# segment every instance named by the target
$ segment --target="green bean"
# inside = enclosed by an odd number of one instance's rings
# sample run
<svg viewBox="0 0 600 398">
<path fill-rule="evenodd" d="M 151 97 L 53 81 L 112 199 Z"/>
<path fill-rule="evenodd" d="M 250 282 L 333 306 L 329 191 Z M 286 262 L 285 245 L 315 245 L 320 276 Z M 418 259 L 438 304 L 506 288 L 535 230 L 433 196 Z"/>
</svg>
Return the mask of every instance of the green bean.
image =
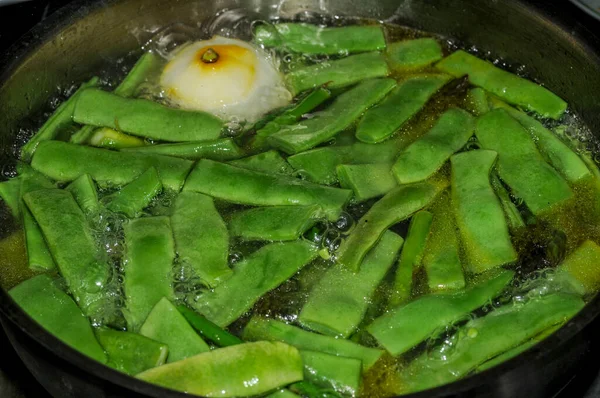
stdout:
<svg viewBox="0 0 600 398">
<path fill-rule="evenodd" d="M 83 174 L 66 187 L 65 189 L 71 193 L 78 204 L 85 214 L 95 214 L 99 209 L 99 204 L 97 188 L 92 178 L 89 174 Z"/>
<path fill-rule="evenodd" d="M 537 216 L 557 204 L 571 198 L 573 194 L 567 182 L 549 165 L 543 159 L 530 135 L 521 124 L 502 109 L 495 109 L 478 119 L 476 131 L 476 135 L 482 147 L 498 152 L 497 172 L 499 176 L 512 190 L 518 197 L 523 199 L 528 208 Z"/>
<path fill-rule="evenodd" d="M 287 389 L 281 389 L 267 395 L 268 398 L 299 398 L 300 396 L 294 393 Z"/>
<path fill-rule="evenodd" d="M 124 261 L 124 277 L 123 288 L 125 295 L 125 307 L 123 311 L 129 331 L 138 331 L 144 321 L 155 305 L 164 297 L 171 299 L 174 295 L 172 284 L 173 277 L 172 272 L 172 266 L 175 256 L 173 239 L 169 219 L 165 217 L 147 217 L 128 221 L 124 226 L 126 254 Z"/>
<path fill-rule="evenodd" d="M 387 59 L 391 69 L 401 71 L 410 71 L 427 67 L 443 58 L 442 49 L 441 45 L 434 38 L 421 38 L 419 39 L 407 40 L 396 42 L 389 44 L 386 51 Z"/>
<path fill-rule="evenodd" d="M 290 177 L 256 172 L 221 163 L 203 159 L 199 161 L 189 176 L 184 187 L 184 191 L 194 191 L 235 203 L 262 206 L 320 205 L 329 218 L 333 220 L 337 219 L 342 208 L 350 199 L 351 191 L 335 188 L 326 187 L 306 182 Z"/>
<path fill-rule="evenodd" d="M 97 89 L 86 89 L 80 93 L 74 108 L 73 118 L 76 122 L 101 127 L 107 127 L 134 135 L 164 141 L 176 142 L 185 141 L 197 141 L 218 139 L 224 123 L 214 116 L 204 112 L 183 110 L 166 107 L 157 103 L 143 99 L 129 99 Z"/>
<path fill-rule="evenodd" d="M 441 168 L 450 156 L 465 146 L 474 133 L 475 119 L 467 112 L 457 108 L 453 108 L 443 113 L 432 129 L 401 152 L 392 170 L 397 180 L 402 184 L 407 184 L 422 181 L 430 177 Z"/>
<path fill-rule="evenodd" d="M 303 368 L 302 359 L 297 349 L 282 343 L 266 342 L 257 342 L 237 345 L 219 349 L 201 354 L 173 363 L 154 368 L 137 375 L 139 379 L 168 388 L 202 396 L 218 396 L 222 397 L 253 396 L 265 393 L 303 379 Z"/>
<path fill-rule="evenodd" d="M 105 328 L 100 328 L 95 331 L 96 337 L 108 355 L 108 360 L 107 365 L 117 370 L 130 375 L 134 375 L 154 367 L 159 366 L 164 364 L 169 352 L 167 345 L 135 333 L 113 330 Z"/>
<path fill-rule="evenodd" d="M 379 50 L 387 48 L 382 27 L 373 25 L 365 26 L 350 26 L 325 28 L 303 23 L 279 23 L 274 25 L 258 25 L 253 33 L 256 42 L 267 47 L 282 47 L 291 51 L 306 54 L 346 55 L 350 53 L 354 53 Z"/>
<path fill-rule="evenodd" d="M 336 391 L 348 396 L 355 396 L 360 386 L 362 365 L 361 361 L 357 359 L 344 357 L 313 351 L 300 351 L 301 356 L 304 364 L 304 374 L 306 379 L 319 386 L 332 388 Z"/>
<path fill-rule="evenodd" d="M 234 335 L 221 328 L 203 316 L 184 306 L 176 306 L 179 311 L 186 319 L 193 328 L 203 337 L 211 341 L 220 347 L 232 346 L 233 345 L 241 344 L 244 342 Z"/>
<path fill-rule="evenodd" d="M 89 144 L 96 147 L 114 149 L 120 150 L 120 149 L 140 147 L 147 145 L 144 140 L 140 138 L 125 134 L 110 128 L 102 127 L 95 130 L 89 139 Z"/>
<path fill-rule="evenodd" d="M 301 235 L 314 225 L 322 215 L 321 208 L 317 205 L 309 206 L 285 206 L 263 207 L 244 210 L 234 213 L 229 222 L 229 230 L 232 236 L 236 236 L 241 238 L 246 241 L 264 240 L 279 241 L 289 241 L 298 239 Z"/>
<path fill-rule="evenodd" d="M 300 396 L 308 398 L 340 398 L 344 397 L 341 394 L 330 388 L 323 388 L 305 380 L 303 381 L 294 383 L 287 387 L 292 391 L 293 394 L 297 394 Z"/>
<path fill-rule="evenodd" d="M 340 265 L 336 265 L 328 270 L 311 291 L 305 304 L 298 318 L 299 323 L 307 328 L 323 334 L 347 338 L 354 332 L 363 319 L 375 291 L 387 273 L 403 243 L 403 238 L 390 231 L 386 231 L 377 244 L 365 257 L 360 267 L 360 271 L 355 273 Z"/>
<path fill-rule="evenodd" d="M 91 87 L 97 86 L 99 81 L 99 77 L 93 77 L 91 80 L 81 85 L 80 89 L 73 95 L 59 106 L 53 114 L 38 131 L 21 149 L 21 157 L 23 161 L 30 161 L 40 142 L 52 140 L 56 139 L 61 132 L 73 126 L 73 122 L 72 118 L 76 104 L 82 91 Z"/>
<path fill-rule="evenodd" d="M 303 267 L 314 259 L 317 255 L 317 250 L 313 245 L 304 241 L 296 241 L 283 243 L 274 243 L 263 247 L 235 265 L 233 275 L 210 292 L 203 294 L 193 305 L 194 309 L 219 326 L 224 327 L 230 324 L 251 308 L 258 299 L 290 278 Z"/>
<path fill-rule="evenodd" d="M 228 265 L 229 243 L 229 235 L 225 224 L 215 207 L 211 197 L 192 192 L 183 192 L 176 198 L 171 217 L 171 222 L 177 251 L 180 263 L 185 271 L 192 271 L 193 275 L 199 278 L 204 285 L 214 287 L 230 277 L 232 272 Z"/>
<path fill-rule="evenodd" d="M 241 168 L 267 173 L 291 175 L 294 171 L 292 167 L 277 151 L 272 150 L 252 156 L 228 162 L 230 164 Z"/>
<path fill-rule="evenodd" d="M 469 90 L 467 96 L 465 105 L 467 110 L 468 110 L 476 116 L 480 116 L 486 113 L 491 109 L 488 100 L 488 95 L 484 89 L 475 87 Z"/>
<path fill-rule="evenodd" d="M 12 299 L 33 319 L 53 335 L 68 345 L 82 353 L 102 363 L 106 363 L 107 358 L 102 348 L 96 339 L 89 321 L 71 298 L 56 286 L 48 275 L 39 275 L 21 283 L 8 292 Z"/>
<path fill-rule="evenodd" d="M 566 102 L 542 86 L 496 67 L 491 63 L 478 58 L 463 51 L 459 50 L 439 62 L 435 67 L 458 78 L 466 75 L 471 83 L 482 88 L 512 104 L 537 113 L 544 117 L 559 119 L 567 108 Z"/>
<path fill-rule="evenodd" d="M 480 273 L 502 265 L 515 262 L 517 258 L 517 254 L 511 242 L 507 225 L 502 207 L 490 183 L 490 172 L 496 161 L 498 154 L 492 151 L 484 150 L 476 150 L 455 155 L 451 157 L 452 171 L 452 201 L 457 222 L 466 254 L 468 270 L 473 273 Z"/>
<path fill-rule="evenodd" d="M 459 330 L 459 338 L 451 354 L 446 356 L 444 360 L 437 360 L 433 361 L 425 354 L 417 358 L 410 366 L 405 374 L 409 376 L 404 381 L 411 392 L 418 391 L 453 381 L 466 375 L 477 368 L 482 363 L 524 342 L 550 327 L 572 317 L 583 308 L 584 303 L 579 297 L 567 294 L 556 293 L 543 297 L 532 299 L 523 304 L 514 304 L 506 307 L 502 307 L 481 318 L 470 321 Z"/>
<path fill-rule="evenodd" d="M 120 186 L 131 182 L 151 167 L 155 167 L 165 188 L 179 191 L 193 164 L 191 161 L 156 155 L 146 154 L 121 153 L 103 149 L 93 148 L 56 141 L 41 142 L 32 161 L 32 167 L 49 177 L 60 182 L 72 181 L 84 174 L 89 174 L 101 188 Z"/>
<path fill-rule="evenodd" d="M 252 341 L 259 340 L 280 341 L 294 346 L 301 350 L 307 350 L 321 352 L 342 357 L 358 359 L 362 361 L 363 370 L 367 370 L 373 366 L 379 359 L 384 352 L 380 349 L 365 347 L 348 340 L 340 339 L 330 336 L 326 336 L 306 331 L 300 328 L 273 319 L 253 317 L 246 326 L 243 332 L 243 339 Z"/>
<path fill-rule="evenodd" d="M 151 76 L 158 73 L 163 63 L 161 58 L 150 52 L 145 52 L 139 59 L 127 75 L 114 91 L 114 94 L 124 97 L 134 97 L 136 94 L 139 87 L 148 80 Z"/>
<path fill-rule="evenodd" d="M 413 278 L 413 274 L 417 268 L 421 261 L 431 229 L 433 214 L 423 210 L 418 212 L 412 217 L 405 242 L 401 253 L 396 272 L 394 286 L 389 301 L 390 305 L 397 306 L 409 300 L 412 294 Z"/>
<path fill-rule="evenodd" d="M 84 144 L 88 142 L 94 134 L 98 128 L 98 127 L 90 125 L 85 125 L 70 137 L 69 142 L 75 144 Z"/>
<path fill-rule="evenodd" d="M 116 213 L 122 213 L 131 219 L 139 216 L 144 208 L 148 206 L 154 197 L 156 197 L 162 189 L 162 185 L 158 173 L 153 166 L 133 181 L 121 188 L 116 192 L 103 198 L 102 201 L 109 210 Z"/>
<path fill-rule="evenodd" d="M 558 267 L 558 272 L 563 272 L 568 274 L 578 286 L 578 290 L 584 293 L 591 294 L 597 292 L 600 288 L 600 265 L 597 260 L 600 255 L 600 246 L 591 240 L 587 240 L 580 245 L 575 251 L 568 255 Z"/>
<path fill-rule="evenodd" d="M 391 172 L 391 164 L 380 164 L 341 165 L 336 168 L 341 188 L 351 189 L 354 193 L 354 200 L 361 202 L 373 198 L 383 196 L 399 185 Z"/>
<path fill-rule="evenodd" d="M 508 192 L 504 187 L 499 179 L 495 173 L 492 176 L 492 186 L 497 196 L 500 200 L 503 209 L 506 216 L 510 229 L 515 230 L 525 227 L 525 222 L 520 212 L 516 206 L 512 201 Z"/>
<path fill-rule="evenodd" d="M 193 356 L 200 353 L 209 351 L 209 347 L 195 331 L 172 303 L 168 299 L 163 297 L 153 308 L 140 328 L 139 333 L 144 336 L 168 345 L 168 352 L 167 363 L 175 362 Z"/>
<path fill-rule="evenodd" d="M 337 253 L 337 261 L 350 270 L 357 272 L 365 255 L 377 242 L 386 230 L 393 225 L 409 217 L 429 204 L 436 196 L 440 190 L 436 183 L 422 183 L 406 186 L 400 186 L 391 191 L 373 205 L 369 211 L 358 221 L 357 225 L 342 243 Z"/>
<path fill-rule="evenodd" d="M 0 197 L 11 212 L 14 218 L 18 219 L 21 214 L 21 208 L 20 204 L 21 198 L 20 192 L 21 188 L 21 180 L 17 177 L 6 181 L 0 182 Z"/>
<path fill-rule="evenodd" d="M 337 97 L 325 110 L 315 113 L 312 118 L 302 121 L 297 124 L 284 127 L 278 132 L 269 137 L 269 143 L 276 148 L 280 149 L 289 154 L 294 154 L 314 147 L 329 140 L 348 127 L 362 115 L 364 111 L 384 98 L 387 93 L 397 84 L 391 79 L 370 79 L 362 82 Z"/>
<path fill-rule="evenodd" d="M 377 319 L 367 327 L 367 331 L 393 356 L 398 356 L 430 337 L 436 337 L 432 334 L 440 329 L 461 319 L 466 315 L 484 305 L 500 294 L 511 281 L 514 275 L 513 271 L 502 271 L 495 276 L 470 288 L 453 293 L 439 293 L 422 296 L 408 303 L 395 308 Z"/>
<path fill-rule="evenodd" d="M 505 110 L 508 114 L 514 118 L 531 134 L 539 150 L 548 160 L 551 165 L 569 182 L 575 183 L 591 176 L 591 173 L 584 161 L 559 138 L 541 123 L 527 114 L 512 107 L 494 97 L 490 96 L 490 104 L 495 109 L 499 108 Z"/>
<path fill-rule="evenodd" d="M 285 79 L 288 86 L 295 95 L 305 90 L 325 85 L 329 89 L 344 87 L 360 82 L 366 79 L 385 77 L 390 73 L 384 56 L 378 52 L 367 53 L 349 56 L 338 60 L 328 61 L 296 69 L 286 75 Z"/>
<path fill-rule="evenodd" d="M 91 232 L 84 214 L 70 193 L 59 189 L 45 189 L 29 192 L 22 197 L 34 217 L 43 233 L 50 252 L 76 301 L 86 315 L 90 316 L 103 305 L 106 293 L 104 289 L 110 276 L 110 269 L 107 263 L 101 259 Z"/>
<path fill-rule="evenodd" d="M 242 149 L 237 146 L 230 137 L 225 139 L 220 139 L 204 141 L 172 144 L 164 144 L 141 146 L 133 148 L 123 148 L 122 152 L 162 155 L 175 157 L 192 160 L 205 159 L 203 158 L 221 161 L 225 161 L 233 159 L 237 159 L 244 156 Z"/>
<path fill-rule="evenodd" d="M 357 127 L 356 136 L 360 141 L 367 143 L 378 143 L 387 139 L 405 123 L 421 110 L 433 95 L 445 85 L 450 79 L 448 75 L 434 74 L 432 75 L 417 75 L 409 78 L 399 83 L 397 87 L 380 103 L 367 111 Z"/>
</svg>

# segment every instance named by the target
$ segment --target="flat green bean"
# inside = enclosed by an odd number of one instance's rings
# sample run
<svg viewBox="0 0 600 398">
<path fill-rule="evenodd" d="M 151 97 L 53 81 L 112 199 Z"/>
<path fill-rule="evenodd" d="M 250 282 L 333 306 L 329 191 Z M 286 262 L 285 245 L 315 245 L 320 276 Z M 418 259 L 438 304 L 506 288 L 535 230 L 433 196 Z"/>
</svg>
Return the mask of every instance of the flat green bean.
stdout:
<svg viewBox="0 0 600 398">
<path fill-rule="evenodd" d="M 469 90 L 466 98 L 465 105 L 466 109 L 468 110 L 476 116 L 480 116 L 486 113 L 491 109 L 488 100 L 488 95 L 486 91 L 481 88 L 477 87 Z"/>
<path fill-rule="evenodd" d="M 228 162 L 230 164 L 241 168 L 267 173 L 291 175 L 294 170 L 292 167 L 277 151 L 272 150 L 248 157 Z"/>
<path fill-rule="evenodd" d="M 92 146 L 103 148 L 115 149 L 118 150 L 126 148 L 132 148 L 145 146 L 146 144 L 144 140 L 140 138 L 122 133 L 110 128 L 103 127 L 101 128 L 97 128 L 89 138 L 88 142 Z"/>
<path fill-rule="evenodd" d="M 220 161 L 225 161 L 240 158 L 244 156 L 242 149 L 237 146 L 230 138 L 212 140 L 195 142 L 139 146 L 134 148 L 126 148 L 122 149 L 123 152 L 162 155 L 176 157 L 190 160 L 209 159 Z"/>
<path fill-rule="evenodd" d="M 224 347 L 243 343 L 243 341 L 234 335 L 221 328 L 201 315 L 190 309 L 184 306 L 176 306 L 179 311 L 186 319 L 193 328 L 203 337 L 211 341 L 220 347 Z"/>
<path fill-rule="evenodd" d="M 148 206 L 154 197 L 159 194 L 162 189 L 162 185 L 158 173 L 153 166 L 137 178 L 114 193 L 103 198 L 102 203 L 111 211 L 124 214 L 131 219 L 139 216 L 144 208 Z"/>
<path fill-rule="evenodd" d="M 21 214 L 21 205 L 20 207 L 21 197 L 20 193 L 21 189 L 21 181 L 18 177 L 6 181 L 0 182 L 0 197 L 11 212 L 14 218 L 19 218 Z"/>
<path fill-rule="evenodd" d="M 95 182 L 89 174 L 83 174 L 66 187 L 65 189 L 71 193 L 82 210 L 86 214 L 94 214 L 99 210 L 99 206 L 98 194 Z"/>
<path fill-rule="evenodd" d="M 443 58 L 442 49 L 441 45 L 434 38 L 419 38 L 421 39 L 406 40 L 392 43 L 388 45 L 386 52 L 387 59 L 391 69 L 401 71 L 410 71 L 427 67 Z"/>
<path fill-rule="evenodd" d="M 525 227 L 525 222 L 520 212 L 516 206 L 511 200 L 509 192 L 504 187 L 499 179 L 495 173 L 491 177 L 492 182 L 492 186 L 497 196 L 500 200 L 503 209 L 507 219 L 510 229 L 514 230 Z"/>
<path fill-rule="evenodd" d="M 349 396 L 355 396 L 359 389 L 361 380 L 362 364 L 360 360 L 352 358 L 348 358 L 314 351 L 300 351 L 301 356 L 304 364 L 304 371 L 305 379 L 319 386 L 332 388 L 336 391 Z"/>
<path fill-rule="evenodd" d="M 558 272 L 565 272 L 577 283 L 580 291 L 584 293 L 591 294 L 597 292 L 600 287 L 600 265 L 597 260 L 600 255 L 600 246 L 590 240 L 584 242 L 574 251 L 565 258 L 558 268 Z"/>
<path fill-rule="evenodd" d="M 268 398 L 299 398 L 300 396 L 294 393 L 287 389 L 280 389 L 273 393 L 267 395 Z"/>
<path fill-rule="evenodd" d="M 338 165 L 336 169 L 341 188 L 351 189 L 354 193 L 354 199 L 359 202 L 382 196 L 398 186 L 398 184 L 391 171 L 391 164 L 380 164 L 341 165 Z"/>
</svg>

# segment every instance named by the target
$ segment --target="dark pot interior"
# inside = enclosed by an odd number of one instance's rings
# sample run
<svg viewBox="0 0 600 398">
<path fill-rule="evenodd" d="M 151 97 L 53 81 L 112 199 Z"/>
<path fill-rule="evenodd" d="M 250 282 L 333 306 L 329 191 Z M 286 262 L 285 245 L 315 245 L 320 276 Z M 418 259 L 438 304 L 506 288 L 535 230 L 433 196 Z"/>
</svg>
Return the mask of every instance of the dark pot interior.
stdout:
<svg viewBox="0 0 600 398">
<path fill-rule="evenodd" d="M 381 0 L 377 1 L 341 0 L 214 0 L 134 0 L 94 1 L 78 0 L 52 16 L 6 53 L 2 59 L 0 81 L 0 169 L 7 170 L 14 164 L 19 128 L 35 124 L 35 116 L 48 109 L 49 99 L 57 95 L 60 89 L 90 78 L 95 71 L 107 68 L 118 59 L 147 42 L 159 29 L 175 22 L 193 26 L 222 10 L 244 8 L 263 20 L 279 15 L 290 19 L 299 13 L 312 12 L 383 19 L 451 37 L 460 44 L 473 45 L 485 56 L 503 58 L 513 70 L 523 65 L 526 75 L 541 82 L 569 102 L 572 108 L 593 131 L 600 131 L 600 97 L 600 40 L 564 11 L 563 2 L 500 0 L 479 1 L 467 0 Z M 571 377 L 574 370 L 584 364 L 593 349 L 590 325 L 600 310 L 600 299 L 596 298 L 572 321 L 541 344 L 507 363 L 476 376 L 417 396 L 448 396 L 541 397 L 550 396 Z M 48 334 L 16 307 L 4 291 L 0 291 L 2 323 L 21 357 L 34 374 L 53 395 L 64 397 L 131 397 L 142 396 L 165 397 L 186 396 L 136 381 L 85 358 Z M 0 237 L 13 228 L 6 213 L 0 213 Z"/>
</svg>

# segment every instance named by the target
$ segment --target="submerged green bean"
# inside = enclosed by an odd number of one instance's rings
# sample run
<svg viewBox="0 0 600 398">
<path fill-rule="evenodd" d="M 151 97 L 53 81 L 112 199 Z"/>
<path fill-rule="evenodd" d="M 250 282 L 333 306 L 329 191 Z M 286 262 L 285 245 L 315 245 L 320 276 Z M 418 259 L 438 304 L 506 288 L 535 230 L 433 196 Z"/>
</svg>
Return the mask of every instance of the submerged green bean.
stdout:
<svg viewBox="0 0 600 398">
<path fill-rule="evenodd" d="M 136 95 L 137 91 L 141 85 L 149 80 L 152 76 L 160 71 L 160 68 L 164 62 L 158 56 L 151 52 L 147 52 L 142 55 L 123 80 L 114 90 L 114 94 L 124 97 L 133 97 Z"/>
<path fill-rule="evenodd" d="M 99 205 L 98 194 L 95 182 L 89 174 L 83 174 L 66 187 L 65 189 L 71 193 L 78 204 L 85 214 L 95 214 L 99 209 Z"/>
<path fill-rule="evenodd" d="M 495 173 L 491 176 L 492 182 L 492 186 L 497 196 L 500 200 L 503 209 L 507 219 L 510 229 L 514 230 L 525 227 L 525 222 L 520 212 L 516 206 L 511 199 L 509 193 L 498 178 Z"/>
<path fill-rule="evenodd" d="M 103 127 L 101 128 L 97 128 L 89 138 L 89 144 L 96 147 L 114 149 L 118 150 L 128 148 L 133 148 L 145 146 L 146 142 L 142 139 L 137 137 L 125 134 L 110 128 Z"/>
<path fill-rule="evenodd" d="M 194 142 L 167 144 L 149 145 L 132 148 L 126 148 L 122 149 L 123 152 L 134 153 L 152 154 L 170 156 L 191 160 L 206 159 L 221 161 L 225 161 L 240 158 L 244 156 L 243 151 L 229 138 Z"/>
<path fill-rule="evenodd" d="M 243 343 L 243 341 L 234 335 L 221 328 L 203 316 L 184 306 L 176 306 L 179 311 L 186 319 L 193 328 L 203 337 L 211 341 L 220 347 L 224 347 Z"/>
<path fill-rule="evenodd" d="M 476 116 L 480 116 L 486 113 L 491 109 L 488 100 L 488 94 L 484 89 L 476 87 L 469 90 L 466 99 L 465 105 L 467 110 L 468 110 Z"/>
<path fill-rule="evenodd" d="M 421 39 L 405 40 L 392 43 L 388 45 L 386 52 L 387 59 L 391 69 L 401 71 L 410 71 L 426 67 L 443 58 L 442 49 L 441 45 L 434 38 L 419 38 Z"/>
<path fill-rule="evenodd" d="M 21 179 L 17 177 L 9 180 L 0 182 L 0 197 L 8 208 L 14 218 L 19 218 L 21 214 L 21 208 L 20 204 L 21 200 Z"/>
<path fill-rule="evenodd" d="M 272 150 L 248 157 L 228 162 L 230 164 L 242 168 L 266 173 L 290 175 L 294 171 L 292 167 L 277 151 Z"/>
<path fill-rule="evenodd" d="M 398 184 L 391 171 L 391 164 L 384 164 L 339 165 L 336 169 L 341 188 L 351 189 L 354 193 L 354 199 L 360 202 L 373 198 L 382 196 L 398 186 Z"/>
<path fill-rule="evenodd" d="M 565 258 L 558 268 L 558 272 L 565 272 L 572 278 L 581 292 L 589 294 L 596 292 L 600 287 L 600 266 L 597 259 L 600 254 L 600 246 L 590 240 L 584 242 L 574 251 Z"/>
<path fill-rule="evenodd" d="M 131 219 L 139 216 L 144 208 L 148 206 L 154 197 L 156 197 L 162 189 L 162 184 L 155 168 L 151 167 L 145 172 L 133 181 L 123 187 L 116 192 L 103 198 L 102 201 L 105 205 L 107 209 L 117 213 L 122 213 Z"/>
<path fill-rule="evenodd" d="M 351 396 L 355 396 L 360 386 L 362 368 L 362 364 L 360 360 L 353 358 L 347 358 L 315 351 L 300 351 L 304 366 L 304 370 L 305 378 L 317 385 L 332 388 L 337 392 Z"/>
</svg>

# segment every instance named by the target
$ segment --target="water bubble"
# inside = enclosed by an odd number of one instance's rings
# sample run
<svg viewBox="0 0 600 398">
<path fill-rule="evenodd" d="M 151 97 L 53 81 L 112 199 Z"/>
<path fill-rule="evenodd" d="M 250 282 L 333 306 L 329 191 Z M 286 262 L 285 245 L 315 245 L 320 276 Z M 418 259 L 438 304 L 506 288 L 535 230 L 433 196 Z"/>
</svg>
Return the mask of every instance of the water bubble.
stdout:
<svg viewBox="0 0 600 398">
<path fill-rule="evenodd" d="M 334 225 L 339 231 L 343 233 L 347 233 L 353 228 L 355 224 L 355 220 L 353 218 L 350 214 L 346 212 L 342 212 L 338 218 L 335 222 Z"/>
<path fill-rule="evenodd" d="M 181 23 L 176 23 L 160 30 L 149 40 L 145 47 L 166 59 L 170 59 L 174 51 L 180 48 L 187 43 L 192 42 L 199 39 L 201 31 L 194 27 Z"/>
</svg>

